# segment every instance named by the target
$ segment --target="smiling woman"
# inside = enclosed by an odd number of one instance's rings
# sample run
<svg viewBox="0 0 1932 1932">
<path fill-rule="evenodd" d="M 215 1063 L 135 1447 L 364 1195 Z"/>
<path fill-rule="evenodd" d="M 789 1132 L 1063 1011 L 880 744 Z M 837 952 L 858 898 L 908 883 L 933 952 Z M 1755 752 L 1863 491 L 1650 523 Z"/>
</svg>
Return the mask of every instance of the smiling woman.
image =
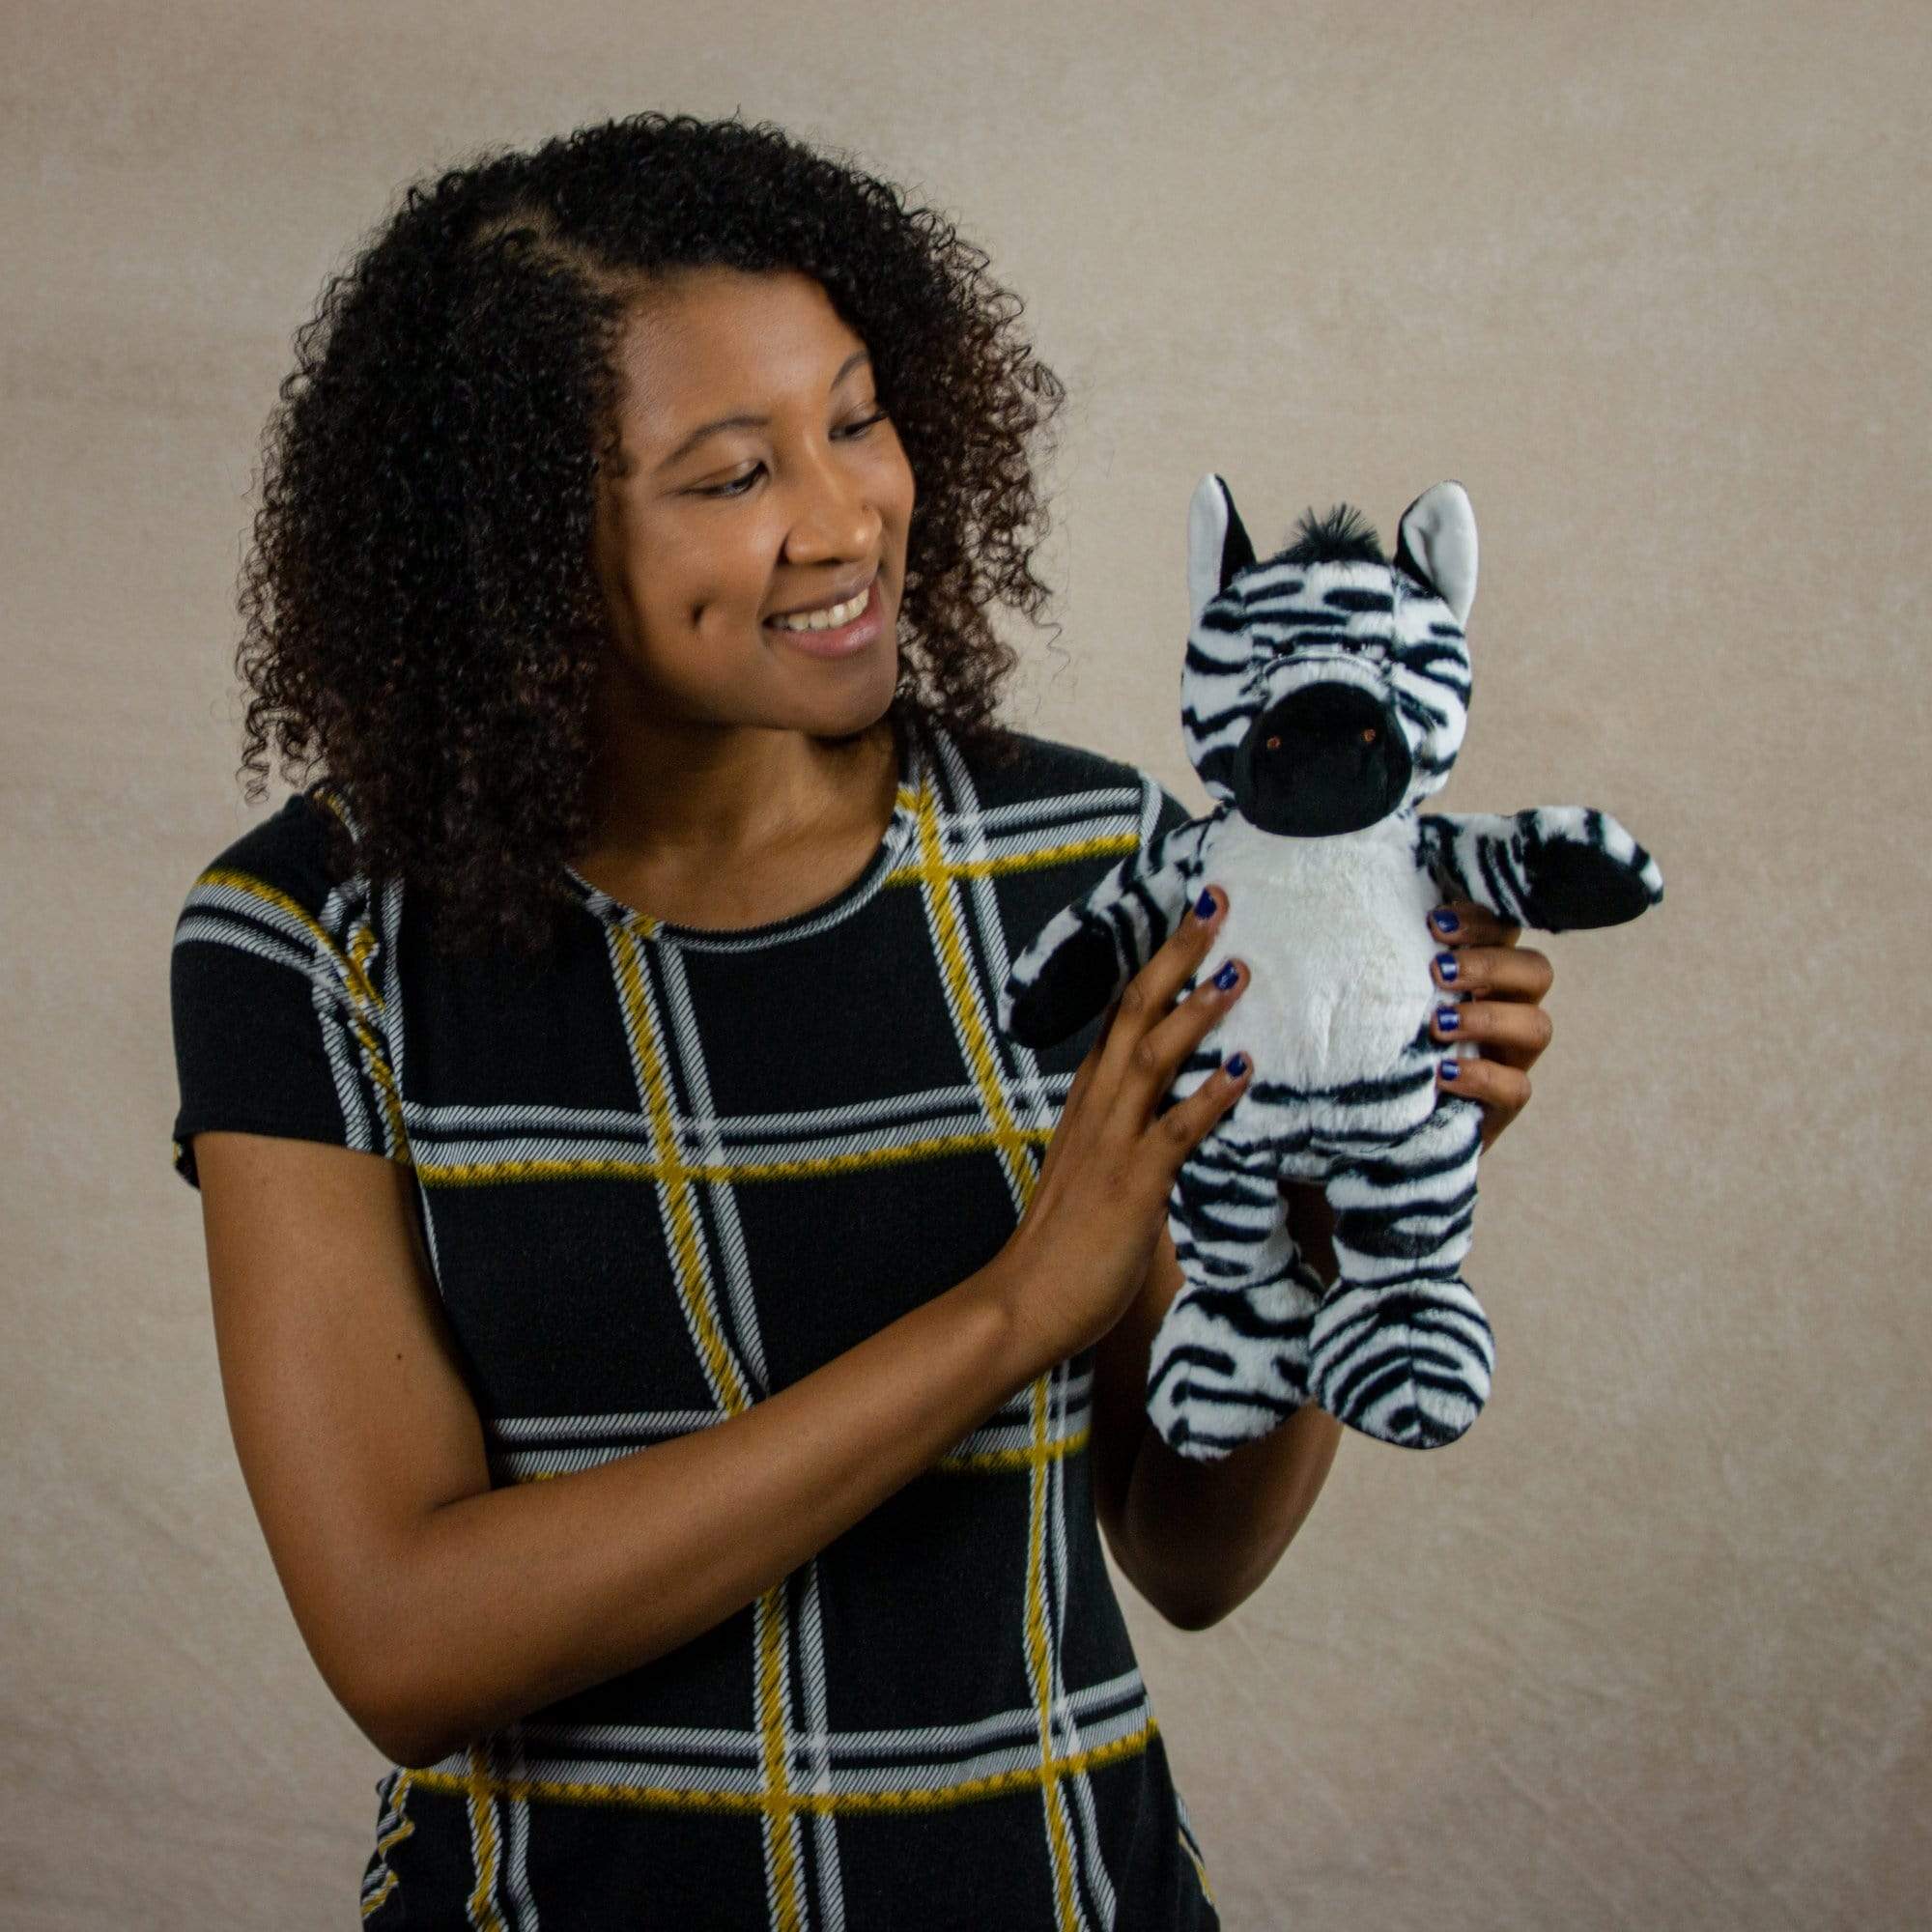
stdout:
<svg viewBox="0 0 1932 1932">
<path fill-rule="evenodd" d="M 1174 1286 L 1162 1222 L 1177 1165 L 1243 1090 L 1233 1076 L 1157 1117 L 1172 1072 L 1239 996 L 1208 987 L 1177 1000 L 1212 923 L 1178 928 L 1110 1017 L 1038 1053 L 998 1035 L 1006 964 L 1051 915 L 1189 810 L 1133 765 L 1005 728 L 993 713 L 1012 655 L 989 626 L 994 605 L 1037 615 L 1035 443 L 1060 395 L 975 249 L 889 185 L 766 128 L 640 115 L 415 187 L 298 339 L 243 590 L 250 761 L 270 736 L 324 772 L 199 872 L 175 927 L 176 1169 L 202 1191 L 217 1351 L 239 1462 L 296 1621 L 329 1689 L 387 1757 L 361 1912 L 383 1923 L 935 1927 L 1215 1927 L 1207 1876 L 1101 1550 L 1174 1622 L 1200 1629 L 1259 1582 L 1319 1491 L 1339 1429 L 1310 1409 L 1232 1477 L 1181 1485 L 1145 1425 L 1147 1341 Z M 1221 1567 L 1193 1560 L 1187 1522 L 1227 1525 Z"/>
<path fill-rule="evenodd" d="M 303 327 L 270 440 L 253 548 L 243 572 L 239 672 L 251 688 L 242 762 L 258 798 L 269 746 L 354 794 L 361 838 L 330 831 L 331 865 L 408 878 L 452 954 L 540 956 L 570 915 L 565 863 L 608 846 L 637 862 L 695 832 L 680 869 L 690 879 L 731 866 L 759 832 L 882 765 L 881 712 L 897 696 L 987 757 L 1006 755 L 997 692 L 1016 660 L 991 624 L 996 605 L 1037 618 L 1050 594 L 1031 565 L 1046 525 L 1034 479 L 1034 453 L 1065 392 L 1016 327 L 1021 303 L 985 274 L 987 258 L 932 209 L 909 209 L 899 188 L 766 127 L 642 114 L 460 168 L 414 187 Z M 760 618 L 854 588 L 869 563 L 880 564 L 884 636 L 828 681 Z M 807 710 L 782 732 L 724 667 L 691 689 L 690 642 L 708 650 L 734 614 Z M 642 740 L 608 728 L 613 702 L 634 722 L 677 725 Z M 781 551 L 774 518 L 792 505 L 805 515 Z M 847 735 L 874 728 L 856 763 Z"/>
<path fill-rule="evenodd" d="M 632 305 L 618 348 L 620 446 L 600 497 L 595 552 L 612 628 L 595 710 L 597 787 L 589 846 L 576 869 L 618 897 L 696 925 L 753 925 L 811 903 L 855 875 L 884 835 L 897 789 L 897 755 L 884 719 L 900 671 L 895 641 L 915 493 L 913 469 L 876 392 L 869 355 L 816 281 L 797 272 L 679 271 Z M 719 396 L 746 399 L 756 406 L 711 417 Z M 799 839 L 816 847 L 800 868 Z"/>
</svg>

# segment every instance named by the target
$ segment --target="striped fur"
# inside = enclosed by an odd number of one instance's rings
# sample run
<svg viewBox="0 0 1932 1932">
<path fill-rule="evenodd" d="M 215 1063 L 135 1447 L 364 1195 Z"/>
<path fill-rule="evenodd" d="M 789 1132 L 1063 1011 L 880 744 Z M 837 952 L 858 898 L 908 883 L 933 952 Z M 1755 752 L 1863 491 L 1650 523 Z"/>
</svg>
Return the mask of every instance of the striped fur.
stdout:
<svg viewBox="0 0 1932 1932">
<path fill-rule="evenodd" d="M 1044 926 L 1013 967 L 1002 999 L 1002 1024 L 1028 1045 L 1062 1039 L 1103 1009 L 1151 956 L 1208 882 L 1229 897 L 1223 925 L 1181 996 L 1236 955 L 1252 976 L 1239 1001 L 1179 1068 L 1163 1105 L 1187 1098 L 1236 1046 L 1255 1062 L 1247 1090 L 1182 1164 L 1170 1204 L 1169 1228 L 1185 1280 L 1151 1345 L 1148 1414 L 1172 1449 L 1198 1460 L 1217 1460 L 1312 1400 L 1359 1432 L 1408 1448 L 1439 1447 L 1465 1433 L 1489 1396 L 1495 1352 L 1488 1319 L 1460 1273 L 1471 1238 L 1481 1107 L 1436 1087 L 1433 1007 L 1448 998 L 1433 981 L 1427 913 L 1446 897 L 1476 901 L 1520 925 L 1551 931 L 1626 922 L 1662 897 L 1657 862 L 1607 813 L 1582 807 L 1537 807 L 1510 816 L 1417 812 L 1445 781 L 1463 742 L 1472 681 L 1464 627 L 1477 581 L 1475 519 L 1459 484 L 1437 484 L 1404 512 L 1393 560 L 1344 506 L 1259 563 L 1223 481 L 1208 475 L 1194 493 L 1189 527 L 1190 631 L 1182 674 L 1182 735 L 1214 809 L 1151 839 Z M 1325 1288 L 1289 1235 L 1282 1183 L 1319 1182 L 1334 1214 L 1338 1278 Z"/>
</svg>

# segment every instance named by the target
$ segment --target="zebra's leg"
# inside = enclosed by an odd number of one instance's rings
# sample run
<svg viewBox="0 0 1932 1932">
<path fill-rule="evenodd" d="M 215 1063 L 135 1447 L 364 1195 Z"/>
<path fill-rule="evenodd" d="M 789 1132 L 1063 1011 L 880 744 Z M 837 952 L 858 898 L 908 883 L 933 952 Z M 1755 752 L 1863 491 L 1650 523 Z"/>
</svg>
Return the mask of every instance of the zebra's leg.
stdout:
<svg viewBox="0 0 1932 1932">
<path fill-rule="evenodd" d="M 1494 1357 L 1492 1333 L 1482 1309 L 1459 1272 L 1471 1240 L 1481 1110 L 1472 1099 L 1443 1095 L 1425 1123 L 1395 1147 L 1338 1168 L 1324 1190 L 1334 1215 L 1338 1278 L 1314 1317 L 1310 1333 L 1310 1383 L 1314 1401 L 1348 1426 L 1399 1446 L 1431 1449 L 1464 1434 L 1488 1399 Z"/>
<path fill-rule="evenodd" d="M 1180 1169 L 1169 1208 L 1169 1232 L 1185 1280 L 1150 1345 L 1148 1415 L 1172 1450 L 1198 1461 L 1220 1460 L 1243 1442 L 1268 1434 L 1308 1400 L 1308 1331 L 1321 1293 L 1321 1280 L 1301 1257 L 1289 1232 L 1275 1151 L 1245 1149 L 1213 1130 L 1203 1139 Z"/>
</svg>

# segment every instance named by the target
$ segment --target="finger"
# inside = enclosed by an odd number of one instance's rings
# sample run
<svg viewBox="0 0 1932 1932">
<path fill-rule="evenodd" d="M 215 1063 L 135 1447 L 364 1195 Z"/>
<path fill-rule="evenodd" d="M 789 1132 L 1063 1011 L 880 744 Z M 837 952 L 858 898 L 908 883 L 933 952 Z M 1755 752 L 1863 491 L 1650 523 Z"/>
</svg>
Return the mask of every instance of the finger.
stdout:
<svg viewBox="0 0 1932 1932">
<path fill-rule="evenodd" d="M 1553 1036 L 1553 1024 L 1547 1010 L 1539 1005 L 1492 998 L 1437 1003 L 1431 1020 L 1431 1037 L 1443 1043 L 1465 1038 L 1479 1042 L 1484 1056 L 1526 1071 L 1548 1046 Z"/>
<path fill-rule="evenodd" d="M 1244 992 L 1252 978 L 1245 962 L 1237 957 L 1226 957 L 1144 1036 L 1130 1057 L 1130 1065 L 1149 1080 L 1152 1091 L 1146 1098 L 1166 1094 L 1182 1067 L 1196 1063 L 1196 1050 Z M 1237 1049 L 1231 1043 L 1222 1045 L 1219 1056 L 1224 1062 Z"/>
<path fill-rule="evenodd" d="M 1484 1110 L 1480 1132 L 1480 1144 L 1487 1149 L 1527 1106 L 1531 1094 L 1529 1079 L 1520 1068 L 1483 1059 L 1444 1059 L 1437 1065 L 1437 1091 L 1452 1093 L 1479 1101 Z"/>
<path fill-rule="evenodd" d="M 1172 1066 L 1161 1076 L 1159 1050 L 1143 1043 L 1168 1016 L 1178 994 L 1199 968 L 1219 930 L 1227 908 L 1226 895 L 1218 888 L 1209 887 L 1200 895 L 1210 899 L 1214 911 L 1203 917 L 1197 903 L 1143 968 L 1129 980 L 1120 995 L 1120 1010 L 1110 1030 L 1098 1082 L 1111 1095 L 1133 1069 L 1159 1092 L 1172 1078 Z M 1204 1032 L 1213 1016 L 1209 1014 L 1200 1030 Z"/>
<path fill-rule="evenodd" d="M 1553 966 L 1545 953 L 1533 947 L 1469 946 L 1438 952 L 1432 960 L 1431 971 L 1436 985 L 1481 997 L 1541 1002 L 1553 983 Z"/>
<path fill-rule="evenodd" d="M 1450 946 L 1475 945 L 1515 946 L 1522 931 L 1520 925 L 1508 923 L 1487 908 L 1466 899 L 1454 899 L 1430 912 L 1428 923 L 1432 934 Z"/>
<path fill-rule="evenodd" d="M 1063 1138 L 1062 1129 L 1076 1114 L 1084 1095 L 1091 1090 L 1119 1004 L 1118 996 L 1104 1009 L 1094 1038 L 1076 1070 L 1060 1107 L 1054 1127 L 1049 1133 L 1038 1180 L 1043 1181 L 1052 1166 Z"/>
<path fill-rule="evenodd" d="M 1228 1055 L 1222 1065 L 1192 1094 L 1167 1109 L 1158 1119 L 1158 1126 L 1164 1139 L 1167 1156 L 1161 1178 L 1162 1192 L 1172 1187 L 1174 1175 L 1191 1151 L 1223 1116 L 1237 1102 L 1252 1077 L 1253 1064 L 1250 1056 L 1242 1053 Z M 1231 1061 L 1239 1061 L 1239 1072 L 1229 1065 Z"/>
<path fill-rule="evenodd" d="M 1043 1182 L 1054 1168 L 1060 1149 L 1065 1139 L 1067 1123 L 1075 1117 L 1082 1094 L 1090 1083 L 1090 1069 L 1096 1059 L 1097 1043 L 1096 1048 L 1089 1052 L 1077 1069 L 1050 1128 L 1046 1129 L 1042 1156 L 1036 1182 Z"/>
</svg>

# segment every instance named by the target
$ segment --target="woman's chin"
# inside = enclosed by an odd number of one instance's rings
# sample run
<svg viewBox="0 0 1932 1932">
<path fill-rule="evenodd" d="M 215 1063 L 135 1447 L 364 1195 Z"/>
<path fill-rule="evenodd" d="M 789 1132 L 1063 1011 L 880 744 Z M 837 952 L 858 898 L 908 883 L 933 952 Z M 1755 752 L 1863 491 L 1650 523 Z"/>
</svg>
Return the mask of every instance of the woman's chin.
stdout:
<svg viewBox="0 0 1932 1932">
<path fill-rule="evenodd" d="M 827 721 L 820 729 L 820 735 L 856 735 L 879 724 L 887 715 L 896 690 L 899 667 L 895 648 L 886 644 L 840 663 L 836 676 L 823 678 L 821 690 L 810 693 L 805 700 L 816 715 Z"/>
</svg>

